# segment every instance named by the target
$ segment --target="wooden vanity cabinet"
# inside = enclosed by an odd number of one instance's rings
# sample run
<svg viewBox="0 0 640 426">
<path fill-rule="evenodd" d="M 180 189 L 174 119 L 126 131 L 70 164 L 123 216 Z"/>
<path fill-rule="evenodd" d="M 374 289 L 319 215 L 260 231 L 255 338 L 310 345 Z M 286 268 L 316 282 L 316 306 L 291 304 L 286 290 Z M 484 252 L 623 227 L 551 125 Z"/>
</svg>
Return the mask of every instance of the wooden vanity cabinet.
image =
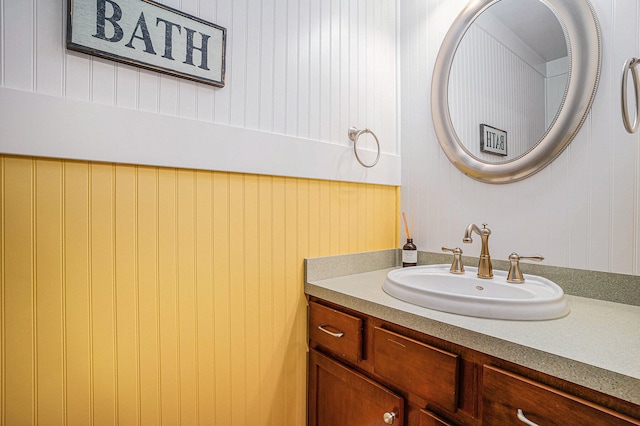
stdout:
<svg viewBox="0 0 640 426">
<path fill-rule="evenodd" d="M 309 426 L 348 426 L 371 425 L 432 426 L 527 425 L 633 425 L 640 426 L 640 406 L 565 381 L 464 347 L 315 298 L 310 296 L 309 319 Z"/>
<path fill-rule="evenodd" d="M 309 305 L 309 426 L 317 426 L 391 424 L 395 425 L 420 426 L 456 424 L 475 425 L 474 417 L 459 408 L 459 390 L 460 360 L 458 355 L 420 340 L 410 333 L 402 333 L 379 320 L 311 297 Z M 458 420 L 454 423 L 447 423 L 428 410 L 434 410 Z M 385 414 L 394 414 L 390 420 L 387 416 L 385 423 Z M 459 420 L 465 417 L 472 420 Z"/>
</svg>

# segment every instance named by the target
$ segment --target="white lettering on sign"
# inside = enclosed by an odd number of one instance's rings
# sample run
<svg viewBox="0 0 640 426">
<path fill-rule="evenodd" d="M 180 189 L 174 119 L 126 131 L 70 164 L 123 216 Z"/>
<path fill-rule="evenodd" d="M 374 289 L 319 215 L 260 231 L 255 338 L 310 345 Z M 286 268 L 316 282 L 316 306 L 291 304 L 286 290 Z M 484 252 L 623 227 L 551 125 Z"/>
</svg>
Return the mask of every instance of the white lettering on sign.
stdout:
<svg viewBox="0 0 640 426">
<path fill-rule="evenodd" d="M 149 0 L 69 0 L 69 16 L 67 36 L 67 44 L 68 48 L 86 53 L 140 66 L 217 86 L 224 87 L 226 29 Z"/>
</svg>

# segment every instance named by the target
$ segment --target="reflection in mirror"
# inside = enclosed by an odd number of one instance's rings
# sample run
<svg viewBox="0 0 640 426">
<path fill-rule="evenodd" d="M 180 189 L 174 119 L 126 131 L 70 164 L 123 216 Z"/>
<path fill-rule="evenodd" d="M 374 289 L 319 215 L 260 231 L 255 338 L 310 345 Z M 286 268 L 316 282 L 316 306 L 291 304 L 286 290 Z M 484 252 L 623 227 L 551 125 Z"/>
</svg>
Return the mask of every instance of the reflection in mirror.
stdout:
<svg viewBox="0 0 640 426">
<path fill-rule="evenodd" d="M 553 11 L 539 0 L 502 0 L 488 7 L 473 23 L 466 32 L 455 53 L 449 76 L 448 96 L 451 119 L 454 129 L 467 152 L 479 160 L 491 163 L 508 162 L 525 154 L 537 144 L 554 121 L 565 95 L 568 76 L 569 61 L 564 31 Z M 491 149 L 492 144 L 500 143 L 499 149 Z M 488 145 L 481 151 L 481 140 Z M 483 132 L 481 125 L 490 126 Z M 503 132 L 495 132 L 491 129 L 498 129 Z"/>
</svg>

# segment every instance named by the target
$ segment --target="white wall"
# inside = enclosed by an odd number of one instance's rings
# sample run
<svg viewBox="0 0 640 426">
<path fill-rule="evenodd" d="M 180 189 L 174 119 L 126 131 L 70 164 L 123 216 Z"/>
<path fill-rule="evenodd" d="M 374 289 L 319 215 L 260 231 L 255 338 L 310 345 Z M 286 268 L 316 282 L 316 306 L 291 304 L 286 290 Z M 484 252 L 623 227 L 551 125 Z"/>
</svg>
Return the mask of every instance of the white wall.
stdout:
<svg viewBox="0 0 640 426">
<path fill-rule="evenodd" d="M 512 160 L 527 152 L 539 139 L 545 131 L 545 76 L 479 26 L 474 25 L 466 32 L 463 42 L 458 46 L 449 77 L 449 98 L 452 123 L 458 136 L 470 153 L 482 160 L 494 162 L 502 162 Z M 495 154 L 485 153 L 480 150 L 480 124 L 485 124 L 507 132 L 507 155 L 503 157 Z M 486 60 L 489 55 L 492 59 Z"/>
<path fill-rule="evenodd" d="M 461 243 L 464 230 L 469 223 L 487 223 L 493 232 L 489 244 L 493 258 L 505 259 L 513 250 L 523 255 L 539 253 L 546 257 L 544 264 L 640 275 L 640 135 L 627 135 L 621 121 L 619 92 L 621 68 L 626 58 L 639 55 L 640 20 L 637 0 L 591 0 L 602 27 L 603 59 L 601 80 L 592 111 L 577 136 L 560 157 L 536 175 L 518 183 L 494 185 L 477 182 L 459 172 L 445 157 L 435 137 L 429 103 L 431 76 L 437 52 L 447 30 L 468 0 L 406 0 L 401 3 L 402 159 L 402 209 L 415 218 L 414 239 L 420 250 L 439 252 L 442 245 L 462 247 L 466 255 L 479 256 L 479 240 L 470 245 Z"/>
<path fill-rule="evenodd" d="M 396 7 L 395 1 L 375 0 L 165 0 L 160 2 L 227 28 L 227 83 L 225 88 L 217 88 L 69 51 L 65 49 L 67 0 L 0 0 L 0 153 L 21 154 L 295 176 L 390 184 L 400 184 L 400 160 L 398 154 L 397 96 Z M 357 165 L 347 134 L 350 125 L 374 130 L 382 145 L 382 159 L 372 170 Z M 363 149 L 373 148 L 372 138 L 362 141 Z"/>
</svg>

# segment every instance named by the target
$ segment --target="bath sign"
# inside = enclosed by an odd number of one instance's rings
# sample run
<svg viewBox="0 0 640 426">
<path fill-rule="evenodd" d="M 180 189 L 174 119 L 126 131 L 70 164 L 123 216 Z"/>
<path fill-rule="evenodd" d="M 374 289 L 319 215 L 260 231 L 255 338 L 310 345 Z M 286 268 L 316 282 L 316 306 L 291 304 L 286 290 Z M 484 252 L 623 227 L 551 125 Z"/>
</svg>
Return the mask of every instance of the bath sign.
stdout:
<svg viewBox="0 0 640 426">
<path fill-rule="evenodd" d="M 211 23 L 149 0 L 68 0 L 67 47 L 74 50 L 216 86 L 223 87 L 225 83 L 225 55 L 226 29 Z"/>
<path fill-rule="evenodd" d="M 507 132 L 484 124 L 480 124 L 480 151 L 505 156 L 507 155 Z"/>
</svg>

